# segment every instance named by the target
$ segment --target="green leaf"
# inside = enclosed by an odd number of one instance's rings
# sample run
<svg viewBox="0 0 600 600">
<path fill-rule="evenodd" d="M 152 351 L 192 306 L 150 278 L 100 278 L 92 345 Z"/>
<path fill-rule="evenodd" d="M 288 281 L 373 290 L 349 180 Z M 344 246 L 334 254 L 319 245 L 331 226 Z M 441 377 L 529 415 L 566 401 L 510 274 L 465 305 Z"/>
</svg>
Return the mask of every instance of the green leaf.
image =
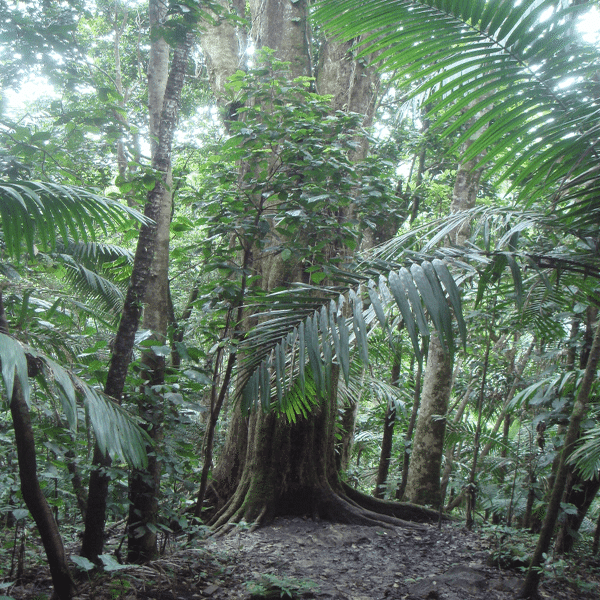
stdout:
<svg viewBox="0 0 600 600">
<path fill-rule="evenodd" d="M 126 569 L 131 567 L 133 565 L 124 565 L 117 562 L 112 555 L 106 554 L 98 555 L 104 566 L 104 571 L 111 572 Z"/>
<path fill-rule="evenodd" d="M 27 404 L 29 404 L 30 390 L 28 375 L 27 360 L 22 347 L 19 343 L 10 336 L 0 333 L 0 360 L 2 371 L 2 376 L 8 399 L 10 405 L 13 396 L 15 372 L 21 386 Z"/>
<path fill-rule="evenodd" d="M 82 570 L 86 572 L 91 571 L 95 569 L 95 564 L 86 558 L 81 556 L 75 555 L 71 555 L 70 557 L 73 562 Z"/>
</svg>

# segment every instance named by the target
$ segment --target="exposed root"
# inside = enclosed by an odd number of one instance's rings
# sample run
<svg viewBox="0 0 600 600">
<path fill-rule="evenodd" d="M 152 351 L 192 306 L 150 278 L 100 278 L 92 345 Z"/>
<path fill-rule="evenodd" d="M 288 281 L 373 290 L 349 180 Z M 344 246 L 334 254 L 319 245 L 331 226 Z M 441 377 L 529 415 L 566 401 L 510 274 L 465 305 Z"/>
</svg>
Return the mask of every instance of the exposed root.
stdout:
<svg viewBox="0 0 600 600">
<path fill-rule="evenodd" d="M 330 488 L 324 499 L 325 508 L 327 513 L 332 515 L 328 520 L 349 524 L 375 526 L 387 528 L 396 527 L 409 527 L 415 529 L 424 529 L 421 525 L 409 522 L 396 517 L 376 512 L 362 507 L 351 499 L 343 495 L 336 492 Z"/>
<path fill-rule="evenodd" d="M 404 522 L 408 521 L 415 522 L 436 522 L 440 519 L 437 511 L 413 504 L 381 500 L 365 494 L 359 491 L 354 489 L 344 482 L 341 482 L 343 491 L 346 496 L 359 506 L 377 514 L 390 516 L 401 520 Z M 450 518 L 446 515 L 442 515 L 443 521 Z"/>
</svg>

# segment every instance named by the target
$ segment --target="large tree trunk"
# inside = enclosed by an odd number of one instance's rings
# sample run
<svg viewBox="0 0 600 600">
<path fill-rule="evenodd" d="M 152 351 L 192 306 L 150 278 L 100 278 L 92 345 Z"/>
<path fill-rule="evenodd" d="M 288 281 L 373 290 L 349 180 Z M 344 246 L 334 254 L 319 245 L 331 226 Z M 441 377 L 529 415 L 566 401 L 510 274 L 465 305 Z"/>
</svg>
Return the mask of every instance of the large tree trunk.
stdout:
<svg viewBox="0 0 600 600">
<path fill-rule="evenodd" d="M 208 497 L 218 508 L 211 521 L 215 528 L 224 529 L 241 520 L 258 524 L 279 514 L 299 514 L 352 523 L 401 523 L 402 505 L 392 517 L 388 504 L 354 492 L 351 499 L 339 480 L 335 451 L 335 422 L 338 411 L 337 382 L 334 376 L 328 396 L 321 398 L 312 413 L 293 424 L 273 414 L 256 413 L 245 419 L 238 409 L 234 412 L 225 447 L 213 475 Z M 308 41 L 311 37 L 307 29 L 307 3 L 276 0 L 252 0 L 248 3 L 255 44 L 259 47 L 268 46 L 274 50 L 276 58 L 290 62 L 293 76 L 310 74 L 312 63 Z M 356 63 L 348 52 L 350 46 L 325 42 L 320 48 L 320 62 L 317 75 L 317 90 L 321 93 L 333 94 L 333 108 L 362 113 L 367 124 L 372 119 L 377 83 L 376 75 L 363 65 Z M 226 53 L 234 46 L 229 27 L 222 23 L 226 40 L 220 45 L 204 38 L 203 46 L 210 59 L 211 78 L 216 82 L 223 82 L 237 61 Z M 256 250 L 252 265 L 265 291 L 289 283 L 301 274 L 284 274 L 279 257 L 263 255 Z M 359 149 L 354 159 L 360 159 L 366 151 L 366 147 Z"/>
<path fill-rule="evenodd" d="M 171 166 L 171 147 L 177 119 L 180 98 L 192 36 L 189 32 L 181 46 L 176 49 L 173 63 L 180 67 L 171 69 L 165 91 L 156 150 L 153 159 L 153 168 L 164 176 L 157 180 L 155 186 L 148 194 L 144 213 L 151 221 L 141 227 L 130 281 L 117 333 L 115 338 L 104 392 L 116 400 L 121 399 L 130 362 L 152 264 L 156 242 L 157 224 L 160 220 L 160 211 L 167 188 L 166 178 Z M 110 458 L 102 453 L 96 445 L 94 453 L 94 469 L 90 476 L 87 511 L 81 553 L 84 557 L 97 562 L 103 548 L 109 478 L 105 470 L 110 464 Z"/>
</svg>

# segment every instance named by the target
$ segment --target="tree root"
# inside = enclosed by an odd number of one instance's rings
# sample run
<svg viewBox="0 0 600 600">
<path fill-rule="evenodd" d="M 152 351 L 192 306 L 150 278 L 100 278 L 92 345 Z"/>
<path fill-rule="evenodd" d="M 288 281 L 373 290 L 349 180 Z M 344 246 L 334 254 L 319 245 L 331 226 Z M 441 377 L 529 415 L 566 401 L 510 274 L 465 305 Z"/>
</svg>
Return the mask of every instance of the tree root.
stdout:
<svg viewBox="0 0 600 600">
<path fill-rule="evenodd" d="M 439 512 L 428 508 L 413 504 L 381 500 L 368 495 L 354 489 L 344 482 L 341 482 L 342 488 L 345 495 L 352 500 L 359 506 L 375 513 L 392 517 L 405 521 L 425 523 L 433 523 L 438 521 L 440 517 Z M 449 520 L 448 515 L 442 515 L 442 520 Z"/>
<path fill-rule="evenodd" d="M 412 505 L 378 500 L 356 491 L 344 484 L 342 489 L 337 489 L 327 482 L 323 483 L 318 489 L 313 489 L 312 497 L 307 500 L 303 513 L 299 513 L 317 520 L 323 520 L 340 523 L 388 528 L 399 527 L 422 530 L 423 526 L 418 523 L 437 521 L 438 515 L 435 511 Z M 289 514 L 279 506 L 277 499 L 263 498 L 261 502 L 249 502 L 249 486 L 240 485 L 227 504 L 213 518 L 210 524 L 214 536 L 223 536 L 235 529 L 237 525 L 244 522 L 248 524 L 251 531 L 272 521 L 274 517 Z"/>
</svg>

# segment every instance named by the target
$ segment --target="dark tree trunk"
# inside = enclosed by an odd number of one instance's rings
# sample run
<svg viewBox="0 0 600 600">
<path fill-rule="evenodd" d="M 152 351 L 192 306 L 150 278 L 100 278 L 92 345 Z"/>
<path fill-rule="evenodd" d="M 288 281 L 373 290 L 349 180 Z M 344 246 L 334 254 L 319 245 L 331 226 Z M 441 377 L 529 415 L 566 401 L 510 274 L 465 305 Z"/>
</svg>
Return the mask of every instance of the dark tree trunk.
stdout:
<svg viewBox="0 0 600 600">
<path fill-rule="evenodd" d="M 403 500 L 407 482 L 410 457 L 409 443 L 411 443 L 420 404 L 422 376 L 422 365 L 418 364 L 415 380 L 415 386 L 413 400 L 413 405 L 409 422 L 405 437 L 405 448 L 403 454 L 403 459 L 401 481 L 400 485 L 396 493 L 396 499 Z"/>
<path fill-rule="evenodd" d="M 337 410 L 336 385 L 307 418 L 291 423 L 273 413 L 255 413 L 250 416 L 246 459 L 239 484 L 228 502 L 213 518 L 211 524 L 217 531 L 224 532 L 241 520 L 258 526 L 282 514 L 300 515 L 337 522 L 368 525 L 407 525 L 402 519 L 405 508 L 401 504 L 381 502 L 355 491 L 352 498 L 347 494 L 348 487 L 342 484 L 338 476 L 335 457 L 335 414 Z M 395 515 L 388 514 L 388 504 L 396 507 Z M 407 508 L 408 519 L 414 514 Z"/>
<path fill-rule="evenodd" d="M 142 307 L 154 255 L 156 239 L 156 228 L 166 184 L 163 180 L 157 180 L 154 188 L 148 194 L 144 214 L 152 221 L 143 225 L 140 230 L 131 277 L 117 333 L 114 341 L 110 364 L 104 392 L 116 400 L 121 399 L 142 311 Z M 110 458 L 104 454 L 96 447 L 94 451 L 94 468 L 90 476 L 87 512 L 81 554 L 90 560 L 97 562 L 103 548 L 109 478 L 105 470 L 110 464 Z M 153 166 L 156 171 L 165 174 L 169 172 L 171 161 L 171 149 L 185 73 L 183 68 L 171 69 L 167 84 L 158 139 L 158 147 L 153 160 Z M 180 58 L 175 63 L 182 65 L 187 64 L 187 57 L 193 36 L 188 33 L 184 44 L 174 52 Z"/>
<path fill-rule="evenodd" d="M 392 451 L 394 427 L 396 419 L 396 406 L 388 402 L 384 419 L 384 427 L 382 443 L 375 488 L 373 494 L 377 498 L 384 498 L 385 485 L 388 478 Z M 401 359 L 401 355 L 397 354 L 394 357 L 394 361 L 391 372 L 392 385 L 397 386 L 400 373 Z"/>
<path fill-rule="evenodd" d="M 373 492 L 374 497 L 382 499 L 385 494 L 386 483 L 388 478 L 392 451 L 394 429 L 396 418 L 396 407 L 393 403 L 388 403 L 384 419 L 384 425 L 383 436 L 376 480 L 375 488 Z"/>
<path fill-rule="evenodd" d="M 37 464 L 34 434 L 29 409 L 20 379 L 15 376 L 13 384 L 12 396 L 10 400 L 10 408 L 14 429 L 19 471 L 19 475 L 23 499 L 36 524 L 46 553 L 56 597 L 60 600 L 70 600 L 75 592 L 75 587 L 69 571 L 64 545 L 51 509 L 40 486 L 37 474 Z M 0 291 L 0 332 L 9 335 L 8 325 L 4 309 L 1 290 Z"/>
<path fill-rule="evenodd" d="M 168 76 L 163 94 L 161 89 L 154 90 L 156 104 L 163 109 L 158 120 L 153 122 L 152 138 L 158 134 L 158 144 L 153 147 L 153 166 L 162 172 L 165 185 L 162 187 L 157 222 L 154 255 L 144 301 L 144 328 L 151 330 L 158 344 L 165 345 L 167 336 L 169 293 L 168 277 L 170 228 L 172 208 L 171 145 L 179 110 L 179 99 L 184 83 L 192 37 L 188 32 L 184 42 L 174 50 L 170 72 L 167 65 L 163 65 Z M 147 469 L 133 469 L 129 483 L 128 562 L 142 563 L 155 558 L 158 552 L 156 528 L 161 468 L 158 450 L 163 434 L 163 399 L 154 390 L 165 383 L 165 358 L 154 354 L 153 350 L 145 350 L 142 355 L 142 365 L 149 384 L 141 392 L 138 402 L 138 408 L 146 430 L 153 442 L 154 452 L 149 452 Z M 161 16 L 157 16 L 152 28 L 159 31 L 162 24 Z M 164 3 L 157 1 L 158 11 L 167 9 Z M 168 137 L 160 137 L 164 128 L 169 132 Z M 151 34 L 157 44 L 161 41 Z M 149 91 L 152 80 L 149 76 Z M 154 112 L 152 105 L 149 113 Z"/>
<path fill-rule="evenodd" d="M 51 510 L 41 489 L 37 476 L 37 467 L 35 449 L 35 442 L 28 408 L 19 379 L 15 378 L 10 408 L 14 427 L 19 467 L 19 473 L 23 498 L 36 524 L 42 540 L 50 569 L 53 584 L 56 596 L 61 600 L 68 600 L 73 597 L 75 589 L 68 567 L 64 546 Z"/>
<path fill-rule="evenodd" d="M 582 480 L 577 471 L 573 467 L 568 477 L 565 499 L 566 503 L 574 505 L 577 509 L 577 514 L 568 514 L 561 526 L 555 544 L 555 552 L 560 555 L 570 552 L 572 550 L 576 535 L 588 511 L 600 488 L 600 479 L 597 477 L 591 480 Z"/>
</svg>

